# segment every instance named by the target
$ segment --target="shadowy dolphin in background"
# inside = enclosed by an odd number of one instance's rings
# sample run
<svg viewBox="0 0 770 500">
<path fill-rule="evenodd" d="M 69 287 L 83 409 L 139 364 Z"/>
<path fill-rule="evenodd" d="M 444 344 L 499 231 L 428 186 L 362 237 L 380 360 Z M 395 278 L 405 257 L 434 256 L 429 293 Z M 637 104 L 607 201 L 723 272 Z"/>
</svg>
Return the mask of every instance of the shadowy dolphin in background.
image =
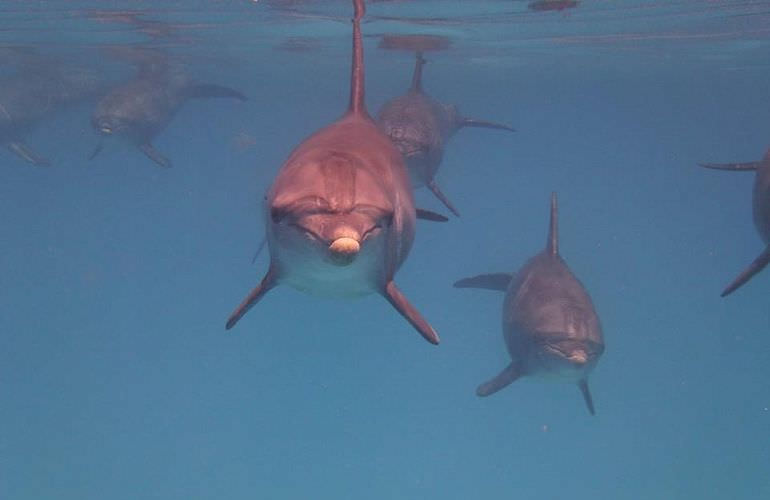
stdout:
<svg viewBox="0 0 770 500">
<path fill-rule="evenodd" d="M 155 149 L 152 144 L 153 138 L 165 128 L 179 109 L 189 100 L 195 98 L 233 98 L 243 101 L 247 99 L 242 93 L 230 88 L 213 84 L 202 84 L 193 81 L 179 65 L 171 63 L 165 54 L 155 50 L 131 48 L 122 48 L 112 50 L 113 55 L 128 60 L 137 65 L 138 69 L 134 78 L 114 88 L 100 100 L 92 114 L 92 125 L 96 132 L 104 137 L 120 137 L 130 142 L 157 164 L 163 167 L 171 167 L 171 161 Z M 100 141 L 88 159 L 93 159 L 103 148 L 104 142 Z"/>
<path fill-rule="evenodd" d="M 264 204 L 266 235 L 270 256 L 270 265 L 266 275 L 230 316 L 225 327 L 229 329 L 272 288 L 282 282 L 307 293 L 333 297 L 352 297 L 375 293 L 383 295 L 413 326 L 425 339 L 434 344 L 439 342 L 438 334 L 407 300 L 393 282 L 394 275 L 406 258 L 414 240 L 417 215 L 407 172 L 400 153 L 369 116 L 364 101 L 364 66 L 360 22 L 365 10 L 363 0 L 353 0 L 355 14 L 353 25 L 353 50 L 349 108 L 342 117 L 308 137 L 291 152 L 266 195 Z"/>
<path fill-rule="evenodd" d="M 515 275 L 505 273 L 489 274 L 463 279 L 453 285 L 459 288 L 481 288 L 505 291 L 502 320 L 504 339 L 512 362 L 497 376 L 477 388 L 477 396 L 489 396 L 523 376 L 536 376 L 561 379 L 578 383 L 590 414 L 596 414 L 586 379 L 604 350 L 604 340 L 600 323 L 589 295 L 558 253 L 557 215 L 557 200 L 554 192 L 551 197 L 550 229 L 545 250 L 529 260 Z"/>
<path fill-rule="evenodd" d="M 468 118 L 461 115 L 455 105 L 446 105 L 437 101 L 425 93 L 422 88 L 422 69 L 426 62 L 421 52 L 417 51 L 411 86 L 406 94 L 390 100 L 383 105 L 378 115 L 378 125 L 391 139 L 404 156 L 414 187 L 427 186 L 442 203 L 458 217 L 459 212 L 438 187 L 435 177 L 440 165 L 446 143 L 455 132 L 464 127 L 479 127 L 515 131 L 511 126 Z"/>
<path fill-rule="evenodd" d="M 739 288 L 770 263 L 770 150 L 768 150 L 762 160 L 757 162 L 716 164 L 712 163 L 699 164 L 706 168 L 739 171 L 756 171 L 753 192 L 753 216 L 755 227 L 766 246 L 762 253 L 731 283 L 726 287 L 720 296 L 725 297 Z"/>
<path fill-rule="evenodd" d="M 39 123 L 69 105 L 73 105 L 96 97 L 103 87 L 104 82 L 100 73 L 92 69 L 78 65 L 65 63 L 31 52 L 25 52 L 23 59 L 18 61 L 19 67 L 18 71 L 0 82 L 0 142 L 19 157 L 33 165 L 42 166 L 50 166 L 50 161 L 38 154 L 24 142 L 23 137 Z"/>
</svg>

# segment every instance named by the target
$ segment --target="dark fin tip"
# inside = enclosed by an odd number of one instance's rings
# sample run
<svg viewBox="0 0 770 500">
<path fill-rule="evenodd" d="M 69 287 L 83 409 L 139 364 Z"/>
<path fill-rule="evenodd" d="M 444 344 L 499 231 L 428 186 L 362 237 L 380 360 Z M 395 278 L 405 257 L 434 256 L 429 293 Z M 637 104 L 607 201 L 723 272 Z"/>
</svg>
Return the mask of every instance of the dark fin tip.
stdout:
<svg viewBox="0 0 770 500">
<path fill-rule="evenodd" d="M 728 296 L 746 283 L 758 273 L 764 269 L 770 262 L 770 246 L 768 246 L 732 283 L 730 283 L 720 295 L 722 297 Z"/>
<path fill-rule="evenodd" d="M 416 217 L 421 220 L 436 222 L 448 222 L 449 218 L 441 214 L 427 210 L 418 208 L 416 210 Z"/>
</svg>

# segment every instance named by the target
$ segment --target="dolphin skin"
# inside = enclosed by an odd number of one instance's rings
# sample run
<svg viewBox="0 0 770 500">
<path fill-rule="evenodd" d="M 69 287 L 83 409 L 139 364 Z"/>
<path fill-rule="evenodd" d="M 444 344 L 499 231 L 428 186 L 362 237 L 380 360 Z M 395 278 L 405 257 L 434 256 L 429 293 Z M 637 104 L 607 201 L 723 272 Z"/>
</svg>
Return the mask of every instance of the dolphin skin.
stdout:
<svg viewBox="0 0 770 500">
<path fill-rule="evenodd" d="M 457 281 L 454 286 L 460 288 L 483 288 L 505 292 L 502 318 L 503 336 L 512 361 L 501 373 L 478 387 L 478 396 L 489 396 L 523 376 L 533 376 L 558 379 L 576 383 L 580 389 L 589 412 L 593 415 L 595 411 L 588 385 L 588 376 L 597 363 L 604 350 L 604 343 L 602 329 L 590 296 L 558 253 L 557 202 L 555 192 L 551 198 L 551 217 L 546 249 L 530 259 L 516 274 L 500 273 L 481 275 Z"/>
<path fill-rule="evenodd" d="M 349 107 L 342 117 L 308 137 L 291 152 L 268 191 L 263 204 L 270 264 L 266 275 L 230 316 L 225 327 L 229 329 L 272 288 L 283 283 L 308 293 L 333 297 L 352 297 L 375 293 L 383 295 L 413 326 L 426 340 L 434 344 L 439 342 L 438 334 L 407 300 L 394 283 L 394 275 L 406 258 L 414 240 L 417 215 L 407 172 L 400 153 L 369 116 L 364 102 L 364 70 L 360 23 L 365 8 L 362 0 L 354 0 L 353 49 Z"/>
</svg>

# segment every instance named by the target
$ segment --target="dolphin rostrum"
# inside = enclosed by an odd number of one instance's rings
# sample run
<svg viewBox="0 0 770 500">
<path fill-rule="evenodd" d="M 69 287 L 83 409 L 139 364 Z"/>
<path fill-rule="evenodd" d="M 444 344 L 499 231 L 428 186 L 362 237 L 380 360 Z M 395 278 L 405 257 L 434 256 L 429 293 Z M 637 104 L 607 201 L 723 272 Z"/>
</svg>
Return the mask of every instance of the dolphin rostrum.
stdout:
<svg viewBox="0 0 770 500">
<path fill-rule="evenodd" d="M 762 160 L 757 162 L 717 164 L 711 163 L 700 164 L 704 167 L 715 169 L 738 171 L 756 171 L 753 190 L 753 220 L 756 228 L 766 246 L 762 253 L 730 284 L 726 287 L 720 296 L 725 297 L 739 288 L 770 263 L 770 150 L 768 150 Z"/>
<path fill-rule="evenodd" d="M 407 256 L 414 240 L 417 215 L 407 172 L 400 153 L 370 117 L 365 107 L 363 53 L 360 24 L 365 8 L 363 0 L 353 0 L 355 14 L 353 22 L 353 49 L 349 108 L 342 117 L 308 137 L 291 152 L 268 191 L 264 203 L 266 238 L 271 262 L 266 275 L 230 316 L 225 327 L 229 329 L 272 288 L 283 283 L 308 293 L 334 297 L 351 297 L 380 292 L 412 325 L 425 339 L 434 344 L 440 342 L 437 333 L 407 300 L 393 282 L 394 275 Z"/>
<path fill-rule="evenodd" d="M 502 319 L 504 339 L 512 361 L 500 374 L 477 388 L 477 396 L 489 396 L 523 376 L 536 376 L 577 382 L 590 414 L 596 413 L 586 379 L 605 349 L 601 326 L 590 297 L 581 283 L 573 274 L 558 252 L 557 216 L 557 201 L 555 192 L 551 197 L 550 229 L 545 250 L 530 259 L 515 275 L 503 273 L 481 275 L 460 280 L 453 285 L 459 288 L 481 288 L 505 291 Z"/>
<path fill-rule="evenodd" d="M 165 55 L 154 50 L 134 49 L 117 54 L 138 64 L 137 74 L 131 79 L 115 87 L 99 101 L 92 115 L 92 125 L 96 132 L 104 137 L 121 137 L 134 145 L 155 163 L 163 167 L 171 167 L 171 161 L 153 147 L 152 139 L 166 127 L 176 113 L 189 99 L 225 97 L 245 101 L 246 97 L 236 90 L 215 84 L 203 84 L 192 81 L 186 73 L 179 67 L 170 63 Z M 92 160 L 104 148 L 101 140 L 90 156 Z"/>
<path fill-rule="evenodd" d="M 442 104 L 425 93 L 422 88 L 422 70 L 426 61 L 418 50 L 411 85 L 406 94 L 392 99 L 384 104 L 378 115 L 378 125 L 391 139 L 404 156 L 414 187 L 427 186 L 440 201 L 458 217 L 459 212 L 439 188 L 435 179 L 447 141 L 462 127 L 479 127 L 515 131 L 511 126 L 463 117 L 455 105 Z"/>
</svg>

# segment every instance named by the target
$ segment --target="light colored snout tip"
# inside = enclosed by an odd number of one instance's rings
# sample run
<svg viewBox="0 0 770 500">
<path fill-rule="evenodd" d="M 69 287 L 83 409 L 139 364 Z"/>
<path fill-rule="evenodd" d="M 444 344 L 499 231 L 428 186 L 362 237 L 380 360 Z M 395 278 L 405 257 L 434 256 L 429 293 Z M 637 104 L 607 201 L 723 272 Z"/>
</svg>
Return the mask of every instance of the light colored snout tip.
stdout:
<svg viewBox="0 0 770 500">
<path fill-rule="evenodd" d="M 337 264 L 344 265 L 351 263 L 360 250 L 360 243 L 355 239 L 348 237 L 341 237 L 332 242 L 329 247 L 330 252 L 333 259 Z"/>
<path fill-rule="evenodd" d="M 588 357 L 586 353 L 583 351 L 579 351 L 572 353 L 569 358 L 569 361 L 576 364 L 584 364 L 588 361 Z"/>
</svg>

